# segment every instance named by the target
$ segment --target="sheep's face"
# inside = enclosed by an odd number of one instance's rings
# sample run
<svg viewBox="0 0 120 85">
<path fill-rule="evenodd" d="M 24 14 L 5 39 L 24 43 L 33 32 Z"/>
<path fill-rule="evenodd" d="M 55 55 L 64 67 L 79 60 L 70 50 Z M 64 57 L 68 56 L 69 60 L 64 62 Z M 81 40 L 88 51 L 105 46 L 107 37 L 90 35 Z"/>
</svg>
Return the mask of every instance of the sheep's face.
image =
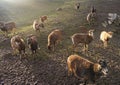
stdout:
<svg viewBox="0 0 120 85">
<path fill-rule="evenodd" d="M 93 34 L 94 30 L 89 30 L 89 35 L 91 36 L 95 36 Z"/>
<path fill-rule="evenodd" d="M 114 33 L 110 31 L 109 33 L 108 31 L 109 37 L 110 38 L 112 38 L 113 34 Z"/>
<path fill-rule="evenodd" d="M 94 64 L 94 73 L 95 71 L 98 75 L 99 74 L 100 77 L 106 77 L 107 73 L 108 75 L 108 70 L 106 61 L 102 60 L 100 60 L 99 63 Z"/>
<path fill-rule="evenodd" d="M 103 77 L 107 77 L 106 76 L 108 73 L 107 62 L 104 60 L 100 60 L 99 63 L 101 66 L 101 72 Z"/>
</svg>

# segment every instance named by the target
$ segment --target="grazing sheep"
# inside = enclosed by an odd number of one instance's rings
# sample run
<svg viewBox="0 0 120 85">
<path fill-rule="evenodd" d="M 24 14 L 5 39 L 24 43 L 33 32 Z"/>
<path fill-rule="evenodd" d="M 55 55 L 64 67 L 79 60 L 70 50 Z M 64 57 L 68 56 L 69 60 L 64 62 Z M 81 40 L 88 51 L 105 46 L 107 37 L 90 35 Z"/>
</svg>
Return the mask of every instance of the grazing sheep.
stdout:
<svg viewBox="0 0 120 85">
<path fill-rule="evenodd" d="M 69 75 L 74 74 L 75 77 L 83 81 L 84 85 L 86 85 L 90 81 L 94 83 L 97 82 L 95 81 L 101 77 L 106 77 L 107 73 L 108 73 L 107 64 L 105 60 L 100 60 L 99 63 L 94 63 L 78 55 L 70 55 L 67 60 L 68 70 L 68 76 L 71 76 Z"/>
<path fill-rule="evenodd" d="M 57 8 L 56 11 L 62 11 L 62 8 Z"/>
<path fill-rule="evenodd" d="M 87 16 L 87 20 L 90 26 L 90 24 L 94 24 L 95 20 L 96 20 L 97 16 L 95 12 L 94 13 L 90 12 L 90 14 L 89 12 Z"/>
<path fill-rule="evenodd" d="M 104 44 L 104 48 L 106 48 L 108 46 L 108 42 L 111 37 L 112 39 L 113 33 L 114 32 L 109 31 L 111 32 L 102 31 L 100 35 L 100 39 L 103 43 Z"/>
<path fill-rule="evenodd" d="M 55 48 L 55 45 L 59 43 L 62 39 L 62 31 L 58 29 L 57 29 L 53 31 L 48 35 L 48 43 L 47 47 L 50 51 L 51 49 L 52 47 L 54 52 Z"/>
<path fill-rule="evenodd" d="M 30 35 L 27 39 L 27 45 L 28 43 L 30 50 L 31 48 L 32 54 L 36 53 L 36 52 L 38 48 L 38 44 L 37 37 L 34 35 Z"/>
<path fill-rule="evenodd" d="M 88 33 L 76 33 L 71 36 L 73 37 L 71 37 L 74 48 L 79 44 L 82 43 L 84 44 L 84 51 L 87 51 L 88 49 L 88 44 L 92 42 L 93 38 L 93 31 L 95 30 L 89 30 Z"/>
<path fill-rule="evenodd" d="M 44 28 L 44 24 L 43 23 L 39 23 L 39 21 L 38 20 L 34 20 L 33 24 L 33 28 L 35 31 L 39 31 L 40 33 L 40 29 L 43 28 Z"/>
<path fill-rule="evenodd" d="M 10 22 L 6 23 L 0 23 L 0 28 L 3 32 L 8 33 L 9 31 L 13 31 L 14 32 L 15 27 L 16 29 L 16 24 L 13 22 Z"/>
<path fill-rule="evenodd" d="M 14 35 L 11 39 L 11 46 L 15 54 L 17 50 L 18 52 L 19 50 L 19 53 L 21 56 L 22 52 L 25 54 L 25 43 L 23 39 L 22 40 L 21 36 L 17 35 L 15 37 Z"/>
<path fill-rule="evenodd" d="M 45 15 L 46 16 L 41 16 L 40 18 L 42 23 L 44 23 L 45 20 L 47 20 L 47 16 Z"/>
<path fill-rule="evenodd" d="M 78 9 L 76 10 L 80 9 L 80 3 L 76 3 L 75 5 L 75 9 Z"/>
</svg>

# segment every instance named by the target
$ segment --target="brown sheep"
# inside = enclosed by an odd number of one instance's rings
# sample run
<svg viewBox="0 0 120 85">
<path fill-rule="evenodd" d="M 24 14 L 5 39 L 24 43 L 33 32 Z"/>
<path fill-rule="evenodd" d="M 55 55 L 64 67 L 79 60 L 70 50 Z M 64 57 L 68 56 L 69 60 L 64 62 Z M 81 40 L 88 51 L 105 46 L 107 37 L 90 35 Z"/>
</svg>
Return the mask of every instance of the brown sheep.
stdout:
<svg viewBox="0 0 120 85">
<path fill-rule="evenodd" d="M 28 43 L 30 50 L 31 48 L 32 54 L 36 53 L 36 52 L 38 48 L 38 44 L 37 37 L 34 35 L 30 35 L 27 39 L 27 45 Z"/>
<path fill-rule="evenodd" d="M 13 22 L 9 22 L 7 23 L 0 23 L 0 28 L 3 32 L 8 33 L 9 31 L 13 31 L 13 33 L 16 27 L 16 24 Z"/>
<path fill-rule="evenodd" d="M 40 33 L 40 29 L 43 28 L 44 28 L 44 24 L 43 23 L 39 23 L 39 21 L 38 20 L 34 20 L 33 24 L 33 28 L 36 32 L 39 31 Z"/>
<path fill-rule="evenodd" d="M 90 81 L 92 81 L 94 84 L 96 81 L 96 80 L 103 76 L 106 77 L 106 76 L 108 72 L 107 65 L 106 61 L 102 60 L 99 61 L 99 63 L 94 63 L 78 55 L 70 55 L 67 60 L 68 72 L 68 76 L 71 76 L 69 75 L 74 74 L 75 77 L 83 81 L 84 83 L 84 85 L 85 85 Z"/>
<path fill-rule="evenodd" d="M 111 37 L 112 39 L 113 33 L 114 32 L 109 31 L 111 32 L 102 31 L 100 35 L 100 39 L 103 43 L 104 44 L 104 48 L 106 48 L 108 46 L 108 42 Z"/>
<path fill-rule="evenodd" d="M 71 40 L 72 38 L 73 47 L 75 48 L 78 44 L 83 43 L 84 45 L 84 51 L 87 51 L 88 49 L 88 44 L 90 44 L 93 40 L 94 36 L 93 35 L 93 31 L 95 30 L 89 30 L 88 33 L 76 33 L 72 35 Z"/>
<path fill-rule="evenodd" d="M 46 16 L 41 16 L 40 18 L 42 23 L 43 23 L 47 20 L 47 16 L 45 15 Z"/>
<path fill-rule="evenodd" d="M 51 49 L 52 47 L 54 52 L 55 48 L 55 45 L 59 43 L 62 39 L 62 31 L 58 29 L 57 29 L 53 31 L 48 35 L 48 43 L 47 47 L 50 51 Z"/>
<path fill-rule="evenodd" d="M 19 53 L 21 56 L 22 52 L 25 54 L 25 43 L 23 39 L 22 40 L 21 36 L 17 35 L 15 37 L 14 35 L 11 39 L 11 46 L 15 54 L 17 50 L 18 52 L 19 50 Z"/>
</svg>

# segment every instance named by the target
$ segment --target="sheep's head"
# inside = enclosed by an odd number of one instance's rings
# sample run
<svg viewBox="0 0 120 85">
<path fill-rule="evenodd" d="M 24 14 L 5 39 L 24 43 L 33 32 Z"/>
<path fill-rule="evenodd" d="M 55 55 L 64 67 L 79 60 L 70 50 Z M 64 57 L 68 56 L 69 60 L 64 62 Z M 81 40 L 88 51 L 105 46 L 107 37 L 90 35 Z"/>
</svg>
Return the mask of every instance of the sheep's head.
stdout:
<svg viewBox="0 0 120 85">
<path fill-rule="evenodd" d="M 94 67 L 93 68 L 94 72 L 98 74 L 102 77 L 106 77 L 107 73 L 108 75 L 108 70 L 106 61 L 104 60 L 100 60 L 99 63 L 94 64 Z"/>
<path fill-rule="evenodd" d="M 113 34 L 113 32 L 109 31 L 108 34 L 109 34 L 109 38 L 112 38 Z"/>
<path fill-rule="evenodd" d="M 104 60 L 100 60 L 99 63 L 100 64 L 102 68 L 101 71 L 103 74 L 103 76 L 106 76 L 108 73 L 107 62 Z"/>
<path fill-rule="evenodd" d="M 4 23 L 2 22 L 0 22 L 0 28 L 1 30 L 4 26 Z"/>
<path fill-rule="evenodd" d="M 51 46 L 49 45 L 47 46 L 48 50 L 51 50 Z"/>
<path fill-rule="evenodd" d="M 93 29 L 88 31 L 89 36 L 94 36 L 93 32 L 95 31 Z"/>
<path fill-rule="evenodd" d="M 38 26 L 40 29 L 40 27 L 44 28 L 44 24 L 42 23 L 41 22 Z"/>
</svg>

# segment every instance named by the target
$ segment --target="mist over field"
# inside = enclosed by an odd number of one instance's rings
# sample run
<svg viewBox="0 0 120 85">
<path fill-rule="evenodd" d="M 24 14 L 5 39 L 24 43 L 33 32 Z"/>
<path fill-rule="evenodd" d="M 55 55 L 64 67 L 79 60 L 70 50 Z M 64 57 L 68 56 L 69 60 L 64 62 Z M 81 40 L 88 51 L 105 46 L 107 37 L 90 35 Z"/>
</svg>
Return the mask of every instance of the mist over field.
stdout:
<svg viewBox="0 0 120 85">
<path fill-rule="evenodd" d="M 35 18 L 39 18 L 39 16 L 46 15 L 53 12 L 55 10 L 56 10 L 57 7 L 62 5 L 64 4 L 64 0 L 0 0 L 0 21 L 4 21 L 6 22 L 13 21 L 17 23 L 17 25 L 21 26 L 22 25 L 28 25 L 32 23 L 31 20 L 32 22 Z"/>
</svg>

